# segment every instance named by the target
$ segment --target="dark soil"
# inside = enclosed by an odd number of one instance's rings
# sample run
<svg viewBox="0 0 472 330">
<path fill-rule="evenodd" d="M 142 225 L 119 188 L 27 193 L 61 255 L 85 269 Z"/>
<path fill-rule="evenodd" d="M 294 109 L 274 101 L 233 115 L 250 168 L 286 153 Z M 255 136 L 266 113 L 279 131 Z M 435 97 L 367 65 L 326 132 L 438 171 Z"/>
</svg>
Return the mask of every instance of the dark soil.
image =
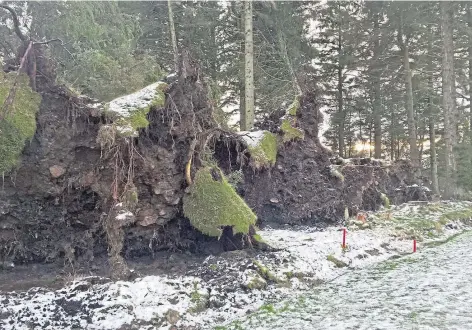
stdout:
<svg viewBox="0 0 472 330">
<path fill-rule="evenodd" d="M 5 177 L 0 195 L 0 261 L 19 264 L 48 263 L 74 270 L 81 269 L 98 273 L 109 270 L 106 261 L 110 247 L 128 260 L 160 260 L 162 253 L 185 252 L 199 254 L 216 253 L 241 247 L 239 239 L 231 237 L 229 229 L 220 241 L 206 237 L 195 230 L 182 215 L 182 197 L 186 193 L 185 166 L 192 156 L 192 171 L 201 166 L 206 154 L 213 153 L 223 170 L 227 172 L 239 168 L 244 170 L 244 182 L 238 187 L 241 194 L 258 215 L 261 224 L 300 224 L 317 225 L 342 221 L 347 206 L 351 215 L 361 210 L 375 210 L 382 205 L 381 193 L 387 194 L 393 203 L 429 198 L 422 188 L 410 187 L 416 181 L 408 175 L 410 168 L 406 161 L 386 167 L 376 161 L 364 160 L 340 166 L 345 181 L 331 175 L 330 167 L 334 162 L 332 153 L 322 146 L 318 138 L 318 127 L 322 120 L 316 93 L 308 90 L 301 99 L 301 107 L 297 114 L 297 123 L 305 132 L 305 140 L 280 145 L 277 162 L 273 168 L 255 172 L 248 164 L 248 155 L 235 135 L 221 130 L 213 118 L 207 91 L 199 65 L 184 51 L 179 78 L 168 87 L 165 107 L 153 109 L 148 115 L 149 127 L 130 143 L 120 143 L 112 150 L 102 150 L 97 142 L 98 129 L 109 120 L 92 105 L 96 101 L 74 95 L 65 88 L 51 85 L 50 81 L 39 76 L 35 82 L 43 98 L 37 120 L 38 126 L 34 139 L 25 148 L 21 162 L 15 172 Z M 116 235 L 105 234 L 110 227 L 109 217 L 114 211 L 113 206 L 132 188 L 137 191 L 138 203 L 133 206 L 135 217 L 131 223 L 112 226 Z M 271 123 L 266 126 L 278 134 L 278 126 Z"/>
<path fill-rule="evenodd" d="M 279 148 L 276 165 L 272 169 L 256 172 L 248 168 L 245 173 L 245 183 L 241 191 L 245 199 L 256 212 L 261 223 L 273 226 L 279 224 L 298 224 L 302 223 L 313 225 L 323 223 L 338 223 L 344 221 L 346 207 L 352 217 L 362 210 L 378 210 L 383 204 L 381 193 L 386 194 L 394 205 L 412 200 L 429 200 L 429 193 L 421 186 L 412 186 L 418 181 L 409 173 L 413 172 L 410 164 L 406 161 L 399 161 L 390 166 L 369 158 L 344 160 L 337 158 L 319 142 L 318 129 L 323 119 L 318 107 L 319 102 L 315 92 L 307 92 L 302 96 L 297 114 L 297 123 L 305 133 L 304 141 L 286 143 Z M 266 127 L 277 133 L 279 125 L 274 125 L 273 117 Z M 332 175 L 331 168 L 336 168 L 343 178 Z"/>
</svg>

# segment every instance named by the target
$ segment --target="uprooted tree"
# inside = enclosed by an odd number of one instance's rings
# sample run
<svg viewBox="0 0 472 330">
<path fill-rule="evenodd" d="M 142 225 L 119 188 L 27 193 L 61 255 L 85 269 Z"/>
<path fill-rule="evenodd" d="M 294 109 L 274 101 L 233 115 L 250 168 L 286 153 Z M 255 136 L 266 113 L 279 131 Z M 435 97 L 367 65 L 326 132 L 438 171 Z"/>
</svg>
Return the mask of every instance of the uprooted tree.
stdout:
<svg viewBox="0 0 472 330">
<path fill-rule="evenodd" d="M 238 248 L 258 240 L 255 224 L 336 222 L 343 220 L 346 208 L 351 215 L 361 210 L 373 210 L 384 204 L 386 195 L 394 202 L 429 198 L 424 190 L 413 185 L 414 179 L 408 175 L 409 165 L 405 162 L 388 166 L 368 159 L 348 161 L 335 158 L 318 140 L 318 127 L 322 120 L 316 88 L 304 86 L 302 95 L 297 96 L 288 109 L 283 109 L 259 124 L 261 131 L 234 133 L 221 128 L 215 119 L 215 112 L 199 65 L 192 58 L 188 51 L 183 50 L 177 79 L 171 83 L 157 82 L 136 92 L 105 103 L 75 94 L 63 86 L 56 86 L 51 79 L 37 79 L 29 88 L 27 77 L 21 73 L 21 66 L 4 76 L 12 88 L 19 76 L 11 113 L 1 123 L 19 128 L 15 118 L 27 110 L 28 123 L 33 124 L 37 112 L 36 125 L 29 125 L 28 131 L 17 135 L 0 131 L 0 138 L 18 142 L 10 164 L 2 170 L 7 174 L 0 201 L 0 257 L 22 262 L 51 262 L 61 258 L 73 264 L 79 262 L 86 263 L 108 252 L 115 277 L 127 277 L 126 258 L 153 254 L 156 250 L 169 249 L 198 250 L 204 242 L 219 238 L 226 249 Z M 37 72 L 53 72 L 48 61 L 36 62 Z M 2 104 L 7 100 L 10 87 L 0 94 Z M 42 44 L 30 43 L 40 53 Z"/>
</svg>

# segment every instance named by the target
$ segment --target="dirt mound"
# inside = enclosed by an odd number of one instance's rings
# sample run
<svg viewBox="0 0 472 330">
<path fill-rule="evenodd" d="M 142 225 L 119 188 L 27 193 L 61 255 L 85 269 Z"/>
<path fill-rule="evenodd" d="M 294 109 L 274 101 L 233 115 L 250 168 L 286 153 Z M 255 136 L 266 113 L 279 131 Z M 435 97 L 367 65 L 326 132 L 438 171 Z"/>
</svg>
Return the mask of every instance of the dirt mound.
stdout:
<svg viewBox="0 0 472 330">
<path fill-rule="evenodd" d="M 250 169 L 245 170 L 245 183 L 241 189 L 245 199 L 254 210 L 263 224 L 295 224 L 303 223 L 316 224 L 322 222 L 339 222 L 344 220 L 346 207 L 351 216 L 362 210 L 375 210 L 389 203 L 388 198 L 396 204 L 411 200 L 429 200 L 428 188 L 415 185 L 416 179 L 411 176 L 411 165 L 405 160 L 390 166 L 381 161 L 370 159 L 351 159 L 345 160 L 337 158 L 320 143 L 318 128 L 323 120 L 320 112 L 316 93 L 310 92 L 305 94 L 299 99 L 300 105 L 296 113 L 297 127 L 305 132 L 302 140 L 282 144 L 279 148 L 275 166 L 268 170 L 254 172 Z M 274 118 L 270 118 L 270 123 L 261 127 L 270 128 L 278 134 L 284 134 L 278 129 L 281 125 L 274 125 Z"/>
<path fill-rule="evenodd" d="M 307 92 L 295 101 L 291 114 L 276 125 L 274 117 L 265 128 L 279 136 L 277 159 L 274 165 L 272 157 L 266 158 L 266 149 L 253 147 L 253 156 L 246 148 L 243 136 L 221 130 L 213 118 L 213 111 L 199 65 L 184 51 L 179 77 L 165 89 L 165 103 L 154 103 L 144 112 L 135 113 L 128 124 L 136 128 L 136 134 L 121 138 L 116 135 L 116 127 L 108 112 L 102 111 L 103 105 L 95 100 L 75 95 L 65 88 L 36 82 L 42 98 L 34 139 L 25 147 L 20 165 L 4 181 L 0 196 L 0 259 L 24 263 L 62 261 L 69 265 L 92 262 L 96 256 L 111 255 L 112 264 L 123 264 L 123 258 L 150 256 L 159 250 L 200 251 L 208 246 L 224 249 L 240 248 L 243 240 L 232 236 L 231 228 L 224 228 L 222 239 L 210 238 L 198 232 L 182 214 L 182 198 L 191 191 L 187 188 L 197 170 L 205 166 L 217 164 L 230 179 L 233 173 L 239 173 L 239 180 L 224 182 L 229 193 L 234 185 L 263 223 L 316 223 L 343 220 L 346 206 L 352 215 L 362 209 L 373 210 L 386 203 L 384 195 L 390 196 L 393 202 L 427 198 L 422 189 L 413 185 L 414 180 L 408 174 L 408 163 L 386 167 L 374 160 L 354 161 L 334 160 L 330 151 L 323 147 L 318 138 L 318 127 L 322 120 L 318 107 L 316 92 Z M 270 135 L 266 141 L 269 154 L 274 140 Z M 251 162 L 256 151 L 259 159 Z M 268 135 L 252 134 L 262 138 Z"/>
<path fill-rule="evenodd" d="M 100 150 L 94 141 L 101 119 L 90 114 L 90 109 L 83 105 L 89 100 L 73 97 L 64 89 L 57 87 L 43 92 L 41 105 L 37 120 L 37 129 L 34 137 L 24 150 L 20 166 L 4 180 L 0 196 L 0 257 L 7 258 L 22 262 L 40 261 L 46 262 L 55 260 L 59 257 L 72 260 L 77 256 L 103 252 L 107 248 L 99 241 L 101 209 L 99 196 L 91 189 L 90 176 L 97 170 L 100 159 Z"/>
<path fill-rule="evenodd" d="M 129 145 L 118 144 L 105 151 L 97 140 L 100 129 L 110 121 L 100 109 L 100 105 L 97 101 L 75 95 L 63 87 L 46 88 L 38 84 L 42 97 L 34 139 L 25 148 L 20 165 L 11 175 L 5 178 L 0 195 L 0 260 L 6 259 L 18 262 L 50 262 L 62 259 L 71 264 L 80 261 L 92 261 L 95 255 L 107 254 L 106 220 L 112 212 L 119 212 L 111 207 L 115 204 L 114 188 L 121 193 L 128 192 L 131 184 L 139 200 L 132 225 L 123 227 L 125 237 L 121 247 L 124 255 L 131 257 L 145 254 L 150 255 L 155 249 L 178 249 L 195 250 L 200 240 L 205 241 L 209 239 L 194 230 L 180 214 L 185 185 L 184 169 L 191 149 L 198 152 L 215 131 L 209 129 L 217 126 L 212 119 L 205 87 L 200 78 L 199 67 L 187 56 L 183 56 L 183 68 L 178 81 L 169 87 L 165 106 L 154 108 L 148 115 L 149 127 L 141 130 L 138 138 L 129 141 Z M 133 181 L 127 180 L 132 171 Z"/>
</svg>

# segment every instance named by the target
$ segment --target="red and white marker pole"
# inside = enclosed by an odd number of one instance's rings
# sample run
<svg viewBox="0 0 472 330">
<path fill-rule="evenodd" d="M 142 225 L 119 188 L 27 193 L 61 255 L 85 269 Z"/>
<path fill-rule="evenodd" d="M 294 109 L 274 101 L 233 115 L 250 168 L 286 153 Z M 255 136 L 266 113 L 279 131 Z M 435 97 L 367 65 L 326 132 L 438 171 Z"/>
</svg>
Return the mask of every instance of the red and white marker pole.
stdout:
<svg viewBox="0 0 472 330">
<path fill-rule="evenodd" d="M 415 238 L 413 241 L 413 252 L 416 252 L 417 250 L 417 243 Z"/>
<path fill-rule="evenodd" d="M 346 235 L 347 231 L 346 228 L 343 228 L 343 237 L 342 248 L 345 249 L 346 247 Z"/>
</svg>

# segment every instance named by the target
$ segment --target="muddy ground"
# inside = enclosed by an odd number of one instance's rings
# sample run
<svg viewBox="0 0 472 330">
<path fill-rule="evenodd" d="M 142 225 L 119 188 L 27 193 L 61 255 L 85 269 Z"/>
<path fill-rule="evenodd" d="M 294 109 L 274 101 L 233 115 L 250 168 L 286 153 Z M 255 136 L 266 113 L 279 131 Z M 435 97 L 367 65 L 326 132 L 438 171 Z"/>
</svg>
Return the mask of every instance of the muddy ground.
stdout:
<svg viewBox="0 0 472 330">
<path fill-rule="evenodd" d="M 36 84 L 42 98 L 34 139 L 25 147 L 20 164 L 15 171 L 5 176 L 0 194 L 0 258 L 4 269 L 14 262 L 19 277 L 29 278 L 27 264 L 42 264 L 33 267 L 54 271 L 54 267 L 65 268 L 66 273 L 80 272 L 104 273 L 108 272 L 107 257 L 111 248 L 132 265 L 136 262 L 144 265 L 146 260 L 158 260 L 163 263 L 162 271 L 166 271 L 166 260 L 174 253 L 190 253 L 192 259 L 240 247 L 230 235 L 224 235 L 220 241 L 205 236 L 194 229 L 182 214 L 182 198 L 186 192 L 185 164 L 193 156 L 192 173 L 201 165 L 200 156 L 211 152 L 226 175 L 237 169 L 243 169 L 244 179 L 237 189 L 256 213 L 260 227 L 290 224 L 301 224 L 321 227 L 343 221 L 347 207 L 351 216 L 362 210 L 376 210 L 385 203 L 381 194 L 387 195 L 393 203 L 415 200 L 428 200 L 428 190 L 416 185 L 417 180 L 409 175 L 410 167 L 405 161 L 390 165 L 372 159 L 340 160 L 322 145 L 318 138 L 318 127 L 322 121 L 316 91 L 306 90 L 300 100 L 300 107 L 296 115 L 298 128 L 304 131 L 305 139 L 279 144 L 277 163 L 271 168 L 256 170 L 249 166 L 250 154 L 242 147 L 242 142 L 236 135 L 221 128 L 212 116 L 213 111 L 200 68 L 188 53 L 184 52 L 178 79 L 168 86 L 164 107 L 153 107 L 148 116 L 150 127 L 140 130 L 139 136 L 127 144 L 122 143 L 106 150 L 96 139 L 100 128 L 111 121 L 100 109 L 98 101 L 74 94 L 65 87 L 42 82 L 44 77 L 38 76 Z M 136 217 L 127 224 L 111 224 L 120 238 L 114 246 L 110 245 L 109 222 L 112 206 L 130 191 L 135 191 L 139 197 L 134 208 Z M 279 125 L 269 125 L 271 131 L 280 135 Z M 333 166 L 343 177 L 333 174 Z"/>
</svg>

